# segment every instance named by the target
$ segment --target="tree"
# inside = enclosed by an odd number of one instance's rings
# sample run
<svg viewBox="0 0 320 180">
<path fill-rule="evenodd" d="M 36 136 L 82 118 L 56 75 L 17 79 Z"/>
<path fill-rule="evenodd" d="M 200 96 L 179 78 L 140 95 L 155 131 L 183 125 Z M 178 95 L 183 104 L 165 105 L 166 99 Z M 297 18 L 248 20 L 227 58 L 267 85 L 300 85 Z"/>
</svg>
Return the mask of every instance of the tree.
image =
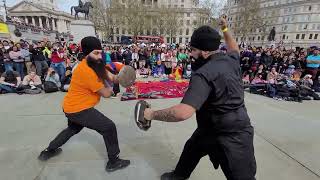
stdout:
<svg viewBox="0 0 320 180">
<path fill-rule="evenodd" d="M 234 34 L 242 37 L 243 38 L 247 38 L 248 34 L 252 33 L 257 31 L 257 29 L 263 28 L 268 24 L 263 19 L 260 12 L 261 12 L 260 5 L 259 1 L 255 0 L 239 0 L 238 2 L 238 6 L 239 12 L 237 13 L 237 17 L 235 25 L 233 26 L 234 32 Z"/>
<path fill-rule="evenodd" d="M 137 0 L 127 0 L 125 10 L 124 8 L 123 15 L 124 21 L 125 21 L 128 27 L 130 27 L 132 34 L 135 36 L 139 34 L 139 32 L 143 32 L 146 22 L 146 17 L 145 19 L 147 9 L 141 1 Z"/>
<path fill-rule="evenodd" d="M 170 38 L 170 43 L 174 42 L 173 41 L 173 37 L 177 34 L 178 28 L 182 25 L 179 23 L 179 19 L 181 19 L 181 11 L 179 9 L 175 8 L 176 9 L 170 9 L 166 16 L 166 23 L 165 30 L 166 28 L 166 33 Z"/>
<path fill-rule="evenodd" d="M 110 40 L 109 38 L 113 36 L 115 30 L 119 25 L 116 18 L 119 13 L 113 7 L 112 9 L 109 2 L 105 0 L 91 0 L 92 4 L 93 4 L 94 8 L 91 14 L 91 19 L 93 22 L 97 31 L 100 31 L 106 39 Z M 117 5 L 115 4 L 114 4 L 115 6 Z"/>
</svg>

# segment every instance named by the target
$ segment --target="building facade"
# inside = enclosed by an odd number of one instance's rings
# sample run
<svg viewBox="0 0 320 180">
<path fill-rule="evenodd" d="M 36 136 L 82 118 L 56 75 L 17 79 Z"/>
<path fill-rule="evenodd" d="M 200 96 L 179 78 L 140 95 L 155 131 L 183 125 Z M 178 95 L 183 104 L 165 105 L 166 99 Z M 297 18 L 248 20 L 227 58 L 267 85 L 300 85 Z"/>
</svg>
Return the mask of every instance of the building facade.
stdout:
<svg viewBox="0 0 320 180">
<path fill-rule="evenodd" d="M 194 29 L 198 27 L 198 21 L 202 21 L 203 24 L 208 22 L 209 14 L 205 11 L 201 11 L 198 0 L 141 0 L 141 2 L 144 6 L 148 7 L 149 11 L 148 14 L 153 12 L 149 12 L 160 7 L 166 7 L 170 8 L 175 9 L 179 8 L 180 15 L 178 21 L 179 26 L 174 36 L 172 37 L 165 33 L 160 33 L 160 29 L 156 27 L 156 25 L 152 22 L 152 29 L 145 29 L 141 35 L 151 36 L 155 36 L 160 34 L 164 37 L 164 41 L 167 43 L 171 42 L 174 43 L 187 43 L 189 42 Z M 121 36 L 130 36 L 134 35 L 130 32 L 130 28 L 125 24 L 121 24 L 114 29 L 113 36 L 110 38 L 112 42 L 121 42 Z M 98 30 L 99 38 L 104 39 L 102 34 Z M 126 4 L 126 0 L 119 0 L 124 5 Z"/>
<path fill-rule="evenodd" d="M 16 17 L 21 19 L 27 24 L 31 24 L 38 27 L 49 30 L 56 31 L 60 33 L 70 33 L 70 25 L 73 18 L 70 14 L 60 11 L 58 11 L 55 5 L 55 0 L 33 0 L 31 1 L 23 1 L 13 6 L 8 9 L 8 16 L 12 18 Z"/>
<path fill-rule="evenodd" d="M 286 48 L 303 47 L 307 47 L 315 45 L 320 46 L 320 0 L 257 0 L 260 7 L 258 16 L 261 17 L 261 21 L 265 22 L 265 27 L 257 28 L 248 33 L 246 37 L 242 37 L 236 34 L 235 35 L 238 42 L 242 41 L 255 46 L 263 46 L 273 44 L 267 40 L 270 32 L 273 27 L 276 29 L 275 44 L 283 44 Z M 241 7 L 239 4 L 239 0 L 228 0 L 226 7 L 224 10 L 228 17 L 230 30 L 232 30 L 236 23 L 241 23 Z M 261 30 L 265 28 L 265 33 Z"/>
</svg>

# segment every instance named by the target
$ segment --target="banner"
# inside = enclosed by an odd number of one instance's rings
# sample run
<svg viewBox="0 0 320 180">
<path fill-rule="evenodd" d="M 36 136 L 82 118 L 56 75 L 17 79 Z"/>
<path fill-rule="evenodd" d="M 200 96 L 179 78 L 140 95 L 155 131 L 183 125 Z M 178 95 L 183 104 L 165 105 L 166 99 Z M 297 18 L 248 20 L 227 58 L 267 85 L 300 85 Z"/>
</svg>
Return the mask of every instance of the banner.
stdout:
<svg viewBox="0 0 320 180">
<path fill-rule="evenodd" d="M 9 34 L 10 33 L 9 30 L 8 25 L 4 23 L 0 23 L 0 34 Z"/>
</svg>

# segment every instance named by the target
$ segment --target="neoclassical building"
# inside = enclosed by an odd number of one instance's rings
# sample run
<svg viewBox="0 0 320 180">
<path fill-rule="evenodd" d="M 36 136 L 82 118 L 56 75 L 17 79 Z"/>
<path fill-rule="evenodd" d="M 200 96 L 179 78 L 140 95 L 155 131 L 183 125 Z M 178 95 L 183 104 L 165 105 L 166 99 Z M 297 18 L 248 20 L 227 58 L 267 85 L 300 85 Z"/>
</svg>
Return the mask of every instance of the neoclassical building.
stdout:
<svg viewBox="0 0 320 180">
<path fill-rule="evenodd" d="M 237 42 L 244 41 L 250 44 L 259 46 L 268 44 L 267 38 L 272 27 L 276 27 L 276 35 L 275 39 L 276 43 L 282 42 L 286 47 L 306 47 L 315 45 L 320 46 L 320 0 L 257 0 L 260 6 L 259 15 L 261 17 L 261 21 L 265 22 L 266 33 L 261 32 L 259 28 L 255 29 L 245 37 L 236 36 Z M 229 24 L 230 29 L 234 29 L 235 25 L 240 22 L 241 24 L 241 18 L 239 0 L 228 0 L 226 8 L 224 9 L 228 16 Z"/>
<path fill-rule="evenodd" d="M 56 4 L 55 0 L 30 0 L 28 1 L 23 1 L 13 6 L 8 9 L 8 13 L 9 17 L 17 17 L 23 20 L 27 24 L 32 24 L 35 26 L 43 28 L 49 30 L 56 31 L 60 33 L 70 33 L 70 24 L 73 18 L 70 14 L 57 10 L 55 4 Z"/>
<path fill-rule="evenodd" d="M 178 21 L 179 27 L 176 34 L 172 38 L 172 42 L 177 43 L 186 43 L 190 42 L 192 33 L 198 26 L 199 21 L 206 24 L 209 20 L 207 11 L 203 11 L 199 4 L 199 0 L 136 0 L 141 2 L 144 6 L 148 7 L 149 9 L 148 13 L 152 13 L 153 10 L 162 7 L 166 7 L 174 9 L 179 7 L 181 15 Z M 132 36 L 130 29 L 125 22 L 124 24 L 120 24 L 114 29 L 114 33 L 110 40 L 113 42 L 120 42 L 121 36 Z M 153 28 L 149 30 L 150 29 L 145 29 L 142 35 L 150 35 L 159 34 L 160 30 L 153 23 Z M 170 38 L 169 35 L 161 35 L 165 37 L 164 38 L 165 42 L 170 42 Z M 100 38 L 104 40 L 108 38 L 106 38 L 97 30 Z M 126 4 L 126 0 L 118 0 L 124 5 Z M 152 33 L 156 31 L 158 33 Z"/>
</svg>

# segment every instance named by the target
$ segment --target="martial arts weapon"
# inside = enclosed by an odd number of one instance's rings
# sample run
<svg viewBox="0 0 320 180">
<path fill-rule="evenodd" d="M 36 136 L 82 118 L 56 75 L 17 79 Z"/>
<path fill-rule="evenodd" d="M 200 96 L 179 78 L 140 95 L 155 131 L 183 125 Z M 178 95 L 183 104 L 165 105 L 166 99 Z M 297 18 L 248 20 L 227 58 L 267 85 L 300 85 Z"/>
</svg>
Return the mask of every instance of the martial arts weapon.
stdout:
<svg viewBox="0 0 320 180">
<path fill-rule="evenodd" d="M 136 77 L 136 73 L 134 68 L 130 66 L 124 66 L 120 71 L 118 75 L 117 74 L 119 82 L 119 83 L 122 87 L 126 88 L 131 86 L 135 83 Z"/>
<path fill-rule="evenodd" d="M 135 111 L 134 115 L 135 117 L 135 121 L 138 127 L 142 130 L 147 131 L 151 126 L 151 121 L 149 121 L 144 118 L 144 114 L 145 110 L 146 109 L 151 107 L 151 105 L 146 102 L 147 101 L 141 100 L 139 101 L 138 101 L 135 107 Z"/>
</svg>

